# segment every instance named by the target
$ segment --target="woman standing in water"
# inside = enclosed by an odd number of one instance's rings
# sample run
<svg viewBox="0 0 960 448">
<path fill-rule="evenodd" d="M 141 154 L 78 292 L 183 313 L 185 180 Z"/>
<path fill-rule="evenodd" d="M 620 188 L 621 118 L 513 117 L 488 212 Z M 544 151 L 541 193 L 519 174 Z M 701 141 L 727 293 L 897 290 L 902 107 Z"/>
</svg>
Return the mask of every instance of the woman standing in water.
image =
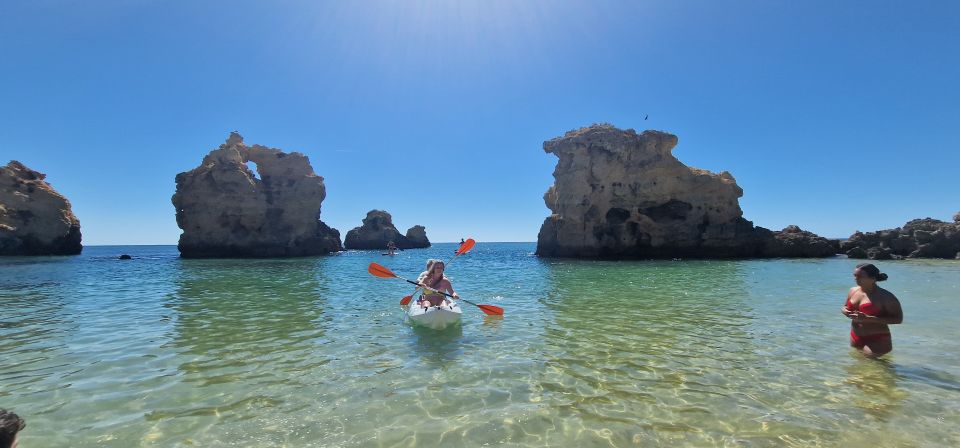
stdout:
<svg viewBox="0 0 960 448">
<path fill-rule="evenodd" d="M 903 315 L 900 303 L 892 293 L 878 286 L 877 282 L 886 280 L 889 276 L 880 272 L 878 268 L 872 264 L 860 264 L 855 267 L 853 275 L 857 285 L 849 290 L 846 302 L 841 312 L 851 320 L 851 346 L 861 350 L 867 357 L 878 357 L 892 351 L 892 339 L 888 325 L 902 323 Z"/>
</svg>

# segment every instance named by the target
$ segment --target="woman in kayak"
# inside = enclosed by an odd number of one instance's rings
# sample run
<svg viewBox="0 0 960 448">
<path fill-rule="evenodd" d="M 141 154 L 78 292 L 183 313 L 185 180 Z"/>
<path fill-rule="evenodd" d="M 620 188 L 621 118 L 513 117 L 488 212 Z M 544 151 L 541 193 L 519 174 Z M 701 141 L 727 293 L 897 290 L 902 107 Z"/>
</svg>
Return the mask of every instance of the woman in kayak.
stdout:
<svg viewBox="0 0 960 448">
<path fill-rule="evenodd" d="M 877 282 L 886 280 L 889 276 L 880 272 L 878 268 L 872 264 L 861 264 L 856 266 L 853 273 L 857 286 L 850 289 L 846 302 L 841 312 L 851 320 L 850 345 L 860 350 L 868 357 L 878 357 L 892 351 L 892 340 L 889 325 L 902 323 L 903 315 L 900 303 L 892 293 L 878 286 Z"/>
<path fill-rule="evenodd" d="M 450 294 L 454 299 L 459 299 L 458 295 L 453 289 L 451 282 L 445 277 L 444 272 L 445 265 L 443 261 L 434 259 L 430 259 L 427 263 L 427 270 L 420 274 L 417 280 L 418 283 L 432 289 Z M 446 301 L 443 294 L 424 289 L 418 303 L 425 308 L 442 305 Z"/>
</svg>

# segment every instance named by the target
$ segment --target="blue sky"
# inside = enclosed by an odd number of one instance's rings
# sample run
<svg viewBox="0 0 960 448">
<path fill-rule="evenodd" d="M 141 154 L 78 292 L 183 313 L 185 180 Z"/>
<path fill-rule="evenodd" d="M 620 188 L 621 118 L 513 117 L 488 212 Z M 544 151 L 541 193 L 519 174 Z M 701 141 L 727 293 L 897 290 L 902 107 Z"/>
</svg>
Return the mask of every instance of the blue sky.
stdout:
<svg viewBox="0 0 960 448">
<path fill-rule="evenodd" d="M 846 237 L 854 231 L 896 227 L 917 216 L 950 219 L 960 208 L 956 170 L 960 163 L 960 2 L 819 1 L 338 1 L 6 1 L 0 2 L 0 163 L 14 158 L 48 175 L 47 181 L 71 200 L 87 244 L 175 244 L 179 236 L 171 203 L 175 174 L 193 168 L 234 129 L 252 143 L 305 153 L 328 186 L 321 217 L 344 235 L 374 207 L 391 212 L 399 229 L 425 224 L 430 240 L 532 241 L 549 212 L 541 197 L 552 182 L 556 157 L 543 153 L 542 142 L 593 122 L 608 122 L 622 128 L 664 130 L 680 137 L 674 155 L 689 166 L 732 173 L 745 192 L 740 202 L 746 219 L 775 230 L 792 223 L 825 236 Z"/>
</svg>

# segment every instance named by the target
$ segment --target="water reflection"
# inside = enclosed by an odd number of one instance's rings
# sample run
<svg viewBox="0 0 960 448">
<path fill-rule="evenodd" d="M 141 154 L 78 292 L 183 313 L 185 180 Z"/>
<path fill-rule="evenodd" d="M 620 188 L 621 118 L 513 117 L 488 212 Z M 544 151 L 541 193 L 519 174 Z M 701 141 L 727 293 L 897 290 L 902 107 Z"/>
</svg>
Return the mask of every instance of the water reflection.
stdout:
<svg viewBox="0 0 960 448">
<path fill-rule="evenodd" d="M 304 258 L 284 260 L 180 260 L 176 277 L 176 289 L 167 299 L 165 306 L 174 312 L 169 347 L 176 353 L 176 369 L 179 379 L 164 396 L 153 397 L 156 402 L 146 417 L 154 426 L 153 431 L 168 437 L 186 434 L 219 420 L 236 421 L 262 416 L 264 409 L 284 406 L 290 387 L 297 388 L 309 385 L 311 374 L 322 372 L 329 359 L 317 355 L 318 347 L 325 340 L 327 319 L 324 315 L 326 284 L 321 268 L 326 258 Z"/>
<path fill-rule="evenodd" d="M 504 319 L 504 315 L 485 315 L 483 318 L 483 330 L 487 332 L 496 333 L 501 329 Z"/>
<path fill-rule="evenodd" d="M 77 327 L 66 304 L 51 291 L 57 289 L 57 282 L 44 282 L 33 285 L 0 280 L 0 303 L 4 309 L 0 316 L 0 385 L 0 398 L 13 394 L 32 395 L 52 389 L 58 389 L 57 385 L 49 382 L 49 375 L 61 374 L 77 361 L 69 348 L 70 335 Z"/>
<path fill-rule="evenodd" d="M 726 402 L 732 385 L 724 370 L 749 368 L 760 359 L 750 327 L 753 316 L 744 272 L 740 263 L 727 261 L 672 262 L 668 261 L 630 262 L 564 261 L 549 263 L 552 289 L 540 303 L 552 312 L 552 319 L 544 335 L 546 362 L 536 386 L 541 395 L 535 398 L 550 404 L 560 416 L 565 416 L 585 429 L 592 443 L 608 443 L 625 446 L 636 443 L 663 443 L 664 437 L 680 435 L 679 441 L 693 442 L 703 435 L 706 418 L 711 416 L 707 402 Z M 723 427 L 712 418 L 714 426 Z"/>
<path fill-rule="evenodd" d="M 955 374 L 950 372 L 940 371 L 924 366 L 912 366 L 894 365 L 895 372 L 902 378 L 907 378 L 913 380 L 941 389 L 945 392 L 951 392 L 955 393 L 960 392 L 960 378 Z"/>
<path fill-rule="evenodd" d="M 323 275 L 317 264 L 325 260 L 305 258 L 289 260 L 183 260 L 176 290 L 169 300 L 166 306 L 176 311 L 174 342 L 184 355 L 198 355 L 202 358 L 182 365 L 185 371 L 190 372 L 233 362 L 250 367 L 265 367 L 275 362 L 284 363 L 283 359 L 293 353 L 310 351 L 312 342 L 324 336 L 325 285 L 318 277 Z"/>
<path fill-rule="evenodd" d="M 447 366 L 458 358 L 462 352 L 463 326 L 458 324 L 446 327 L 442 330 L 436 330 L 420 326 L 412 325 L 411 329 L 414 336 L 411 340 L 412 349 L 423 361 L 428 366 L 441 369 Z"/>
<path fill-rule="evenodd" d="M 851 354 L 855 361 L 845 366 L 846 374 L 845 383 L 856 387 L 860 392 L 853 395 L 851 402 L 866 413 L 884 422 L 899 414 L 903 401 L 909 396 L 906 392 L 898 387 L 898 383 L 902 378 L 897 372 L 894 364 L 887 359 L 867 359 L 858 352 Z"/>
</svg>

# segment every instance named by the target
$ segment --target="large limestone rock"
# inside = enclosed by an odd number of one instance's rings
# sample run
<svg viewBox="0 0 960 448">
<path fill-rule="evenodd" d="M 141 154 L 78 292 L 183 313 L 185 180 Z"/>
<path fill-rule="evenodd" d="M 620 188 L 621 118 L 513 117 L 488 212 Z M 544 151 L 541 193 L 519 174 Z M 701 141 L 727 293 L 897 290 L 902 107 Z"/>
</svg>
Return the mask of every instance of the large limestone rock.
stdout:
<svg viewBox="0 0 960 448">
<path fill-rule="evenodd" d="M 861 258 L 882 260 L 887 259 L 918 258 L 960 258 L 960 212 L 951 223 L 931 218 L 911 220 L 901 228 L 883 230 L 872 232 L 855 232 L 848 240 L 841 242 L 841 251 L 851 258 Z"/>
<path fill-rule="evenodd" d="M 392 222 L 392 217 L 388 212 L 380 210 L 370 210 L 362 221 L 362 225 L 347 232 L 344 245 L 348 249 L 386 249 L 388 242 L 393 241 L 399 249 L 430 247 L 430 243 L 426 236 L 425 229 L 422 225 L 417 225 L 411 228 L 403 235 L 398 231 Z"/>
<path fill-rule="evenodd" d="M 183 230 L 178 247 L 183 257 L 283 257 L 316 255 L 342 250 L 338 231 L 320 221 L 321 204 L 326 194 L 323 178 L 315 174 L 306 156 L 296 152 L 289 153 L 259 145 L 247 146 L 240 135 L 234 131 L 223 145 L 208 154 L 198 168 L 176 175 L 177 190 L 172 199 L 175 208 L 178 226 Z M 247 166 L 246 162 L 255 162 L 259 180 Z"/>
<path fill-rule="evenodd" d="M 738 201 L 743 192 L 729 171 L 718 174 L 685 166 L 670 153 L 678 141 L 677 136 L 657 131 L 648 131 L 638 134 L 632 129 L 622 130 L 609 125 L 594 125 L 573 131 L 544 143 L 544 151 L 556 155 L 559 160 L 554 172 L 555 182 L 544 195 L 545 204 L 554 213 L 544 221 L 538 236 L 537 254 L 541 256 L 604 258 L 742 257 L 829 256 L 835 252 L 828 243 L 815 235 L 788 228 L 783 233 L 755 227 L 743 217 Z"/>
<path fill-rule="evenodd" d="M 0 255 L 69 255 L 78 254 L 82 251 L 80 225 L 79 221 L 72 212 L 69 201 L 44 180 L 46 175 L 31 169 L 17 161 L 11 161 L 8 165 L 0 168 Z"/>
</svg>

